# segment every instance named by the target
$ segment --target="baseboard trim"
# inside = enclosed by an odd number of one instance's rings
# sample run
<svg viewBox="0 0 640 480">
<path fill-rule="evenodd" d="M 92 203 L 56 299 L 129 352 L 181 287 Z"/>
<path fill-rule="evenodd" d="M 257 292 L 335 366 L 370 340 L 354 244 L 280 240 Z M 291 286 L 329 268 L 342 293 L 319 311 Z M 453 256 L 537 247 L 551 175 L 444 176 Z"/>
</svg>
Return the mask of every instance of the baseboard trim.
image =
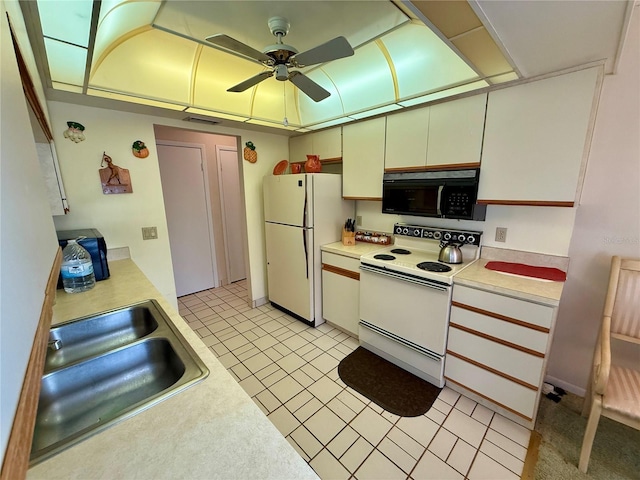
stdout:
<svg viewBox="0 0 640 480">
<path fill-rule="evenodd" d="M 270 302 L 269 301 L 267 297 L 263 297 L 252 301 L 252 308 L 256 308 L 266 304 Z"/>
<path fill-rule="evenodd" d="M 545 382 L 560 387 L 566 391 L 572 393 L 581 397 L 585 397 L 586 393 L 586 389 L 577 386 L 564 381 L 555 377 L 549 375 L 545 375 Z"/>
<path fill-rule="evenodd" d="M 542 437 L 540 433 L 534 430 L 532 430 L 526 456 L 525 458 L 521 480 L 534 480 L 535 476 L 535 467 L 538 461 L 539 453 L 539 449 Z"/>
<path fill-rule="evenodd" d="M 58 248 L 47 282 L 42 309 L 35 335 L 20 396 L 8 442 L 0 474 L 0 480 L 11 480 L 24 479 L 27 473 L 38 403 L 42 376 L 48 343 L 49 332 L 53 314 L 53 306 L 55 302 L 56 290 L 62 258 L 62 250 Z"/>
</svg>

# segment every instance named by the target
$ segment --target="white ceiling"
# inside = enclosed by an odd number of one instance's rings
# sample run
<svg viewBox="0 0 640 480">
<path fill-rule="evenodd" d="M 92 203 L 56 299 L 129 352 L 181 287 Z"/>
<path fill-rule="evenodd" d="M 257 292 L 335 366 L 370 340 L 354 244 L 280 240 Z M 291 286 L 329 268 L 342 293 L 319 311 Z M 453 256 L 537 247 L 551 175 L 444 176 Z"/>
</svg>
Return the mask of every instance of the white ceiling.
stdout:
<svg viewBox="0 0 640 480">
<path fill-rule="evenodd" d="M 121 5 L 122 0 L 102 0 L 102 11 L 93 60 L 93 85 L 48 89 L 50 98 L 79 103 L 93 104 L 146 97 L 146 106 L 166 107 L 165 115 L 183 119 L 187 112 L 281 128 L 283 115 L 292 117 L 294 125 L 289 129 L 319 128 L 435 99 L 488 85 L 474 65 L 457 51 L 441 32 L 424 28 L 431 23 L 417 11 L 423 1 L 385 0 L 325 1 L 312 0 L 262 1 L 213 1 L 155 0 L 128 2 L 118 21 L 104 21 L 105 13 Z M 499 0 L 468 0 L 470 5 L 520 78 L 528 78 L 595 61 L 603 61 L 608 74 L 614 70 L 634 2 L 625 0 Z M 288 82 L 286 87 L 272 77 L 245 93 L 226 93 L 225 89 L 261 71 L 262 65 L 209 46 L 203 38 L 216 33 L 224 33 L 259 50 L 276 41 L 267 27 L 267 19 L 275 14 L 287 17 L 292 27 L 284 42 L 304 51 L 343 34 L 357 51 L 352 57 L 305 69 L 305 73 L 333 94 L 330 98 L 318 104 L 311 102 Z M 177 65 L 188 73 L 199 55 L 210 60 L 206 76 L 180 76 Z M 83 63 L 74 67 L 68 63 L 64 68 L 65 75 L 87 80 Z M 139 42 L 135 57 L 128 56 L 119 46 L 131 38 Z M 133 103 L 114 102 L 114 108 L 136 111 L 141 107 Z M 168 78 L 175 78 L 166 85 L 153 83 L 156 77 Z M 437 63 L 431 51 L 434 45 L 443 52 Z M 180 47 L 172 53 L 161 42 L 174 43 Z M 100 72 L 96 68 L 110 63 L 113 69 Z M 141 87 L 125 91 L 139 79 Z M 101 95 L 102 99 L 86 96 L 87 86 L 89 93 Z M 445 75 L 454 69 L 460 72 L 457 77 Z M 62 24 L 69 20 L 58 10 Z M 109 82 L 116 86 L 109 93 Z"/>
</svg>

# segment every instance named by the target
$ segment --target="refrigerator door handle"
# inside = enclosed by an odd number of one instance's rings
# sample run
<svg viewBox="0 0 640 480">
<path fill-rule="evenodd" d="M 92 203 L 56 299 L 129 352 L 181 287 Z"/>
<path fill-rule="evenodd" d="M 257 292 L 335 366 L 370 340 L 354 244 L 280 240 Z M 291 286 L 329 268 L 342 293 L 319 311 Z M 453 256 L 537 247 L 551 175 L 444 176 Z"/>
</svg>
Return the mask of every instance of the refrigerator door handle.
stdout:
<svg viewBox="0 0 640 480">
<path fill-rule="evenodd" d="M 303 242 L 305 257 L 306 278 L 309 279 L 309 268 L 308 257 L 307 238 L 307 234 L 308 230 L 305 228 L 303 228 L 302 231 L 303 238 Z"/>
</svg>

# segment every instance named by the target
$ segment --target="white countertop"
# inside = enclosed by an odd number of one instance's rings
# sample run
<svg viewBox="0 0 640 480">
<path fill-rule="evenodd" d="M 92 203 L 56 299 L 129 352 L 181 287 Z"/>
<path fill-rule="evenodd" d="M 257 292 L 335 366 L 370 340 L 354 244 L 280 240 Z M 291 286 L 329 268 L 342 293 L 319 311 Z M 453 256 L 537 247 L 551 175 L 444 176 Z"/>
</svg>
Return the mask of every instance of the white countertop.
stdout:
<svg viewBox="0 0 640 480">
<path fill-rule="evenodd" d="M 78 294 L 68 294 L 58 289 L 53 321 L 56 323 L 152 298 L 156 299 L 210 370 L 210 374 L 205 380 L 29 469 L 27 479 L 141 478 L 145 479 L 176 478 L 201 479 L 318 479 L 317 475 L 291 446 L 191 329 L 140 271 L 132 260 L 120 260 L 109 263 L 111 278 L 97 283 L 92 290 Z"/>
<path fill-rule="evenodd" d="M 344 246 L 341 241 L 321 246 L 321 251 L 325 251 L 358 259 L 363 255 L 388 247 L 390 245 L 382 245 L 373 243 L 361 242 L 356 241 L 356 244 L 352 246 Z"/>
<path fill-rule="evenodd" d="M 454 284 L 465 285 L 540 303 L 551 306 L 558 306 L 563 288 L 564 282 L 547 281 L 535 279 L 517 275 L 509 275 L 484 268 L 491 259 L 481 258 L 454 276 Z"/>
</svg>

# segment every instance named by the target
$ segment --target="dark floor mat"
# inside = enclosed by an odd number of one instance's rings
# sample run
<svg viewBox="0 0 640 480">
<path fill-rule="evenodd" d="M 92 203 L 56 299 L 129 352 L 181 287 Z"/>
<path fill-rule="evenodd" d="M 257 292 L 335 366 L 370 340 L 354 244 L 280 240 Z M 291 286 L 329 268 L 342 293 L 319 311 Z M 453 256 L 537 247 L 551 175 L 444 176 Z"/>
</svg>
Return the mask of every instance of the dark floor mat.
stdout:
<svg viewBox="0 0 640 480">
<path fill-rule="evenodd" d="M 428 411 L 439 394 L 441 389 L 421 379 L 362 347 L 359 347 L 341 361 L 338 367 L 338 374 L 344 383 L 391 413 L 405 417 L 413 417 L 422 415 Z"/>
</svg>

